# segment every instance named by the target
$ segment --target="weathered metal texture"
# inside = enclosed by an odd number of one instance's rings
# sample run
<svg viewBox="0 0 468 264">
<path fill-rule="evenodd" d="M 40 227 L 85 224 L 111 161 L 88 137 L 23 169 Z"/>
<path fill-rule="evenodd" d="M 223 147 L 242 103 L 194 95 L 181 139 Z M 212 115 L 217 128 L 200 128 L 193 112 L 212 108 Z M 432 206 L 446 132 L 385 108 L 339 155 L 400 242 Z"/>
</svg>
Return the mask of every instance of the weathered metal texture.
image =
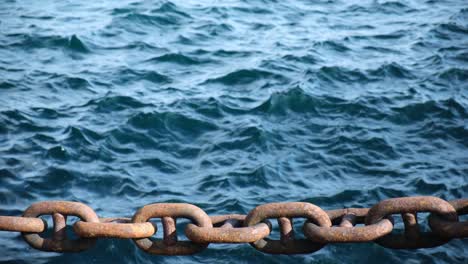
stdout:
<svg viewBox="0 0 468 264">
<path fill-rule="evenodd" d="M 366 226 L 354 226 L 357 224 L 363 224 L 369 208 L 350 208 L 340 210 L 326 211 L 333 223 L 340 226 L 325 227 L 321 227 L 309 221 L 304 224 L 303 231 L 307 238 L 315 242 L 322 243 L 350 243 L 354 242 L 361 243 L 370 242 L 390 233 L 394 227 L 390 218 L 381 219 L 377 223 Z"/>
<path fill-rule="evenodd" d="M 186 236 L 192 241 L 199 243 L 247 243 L 254 242 L 269 235 L 271 230 L 271 225 L 268 223 L 260 223 L 251 227 L 243 227 L 243 223 L 246 215 L 224 215 L 220 216 L 212 216 L 211 219 L 214 228 L 199 227 L 193 224 L 188 224 L 185 230 Z"/>
<path fill-rule="evenodd" d="M 192 220 L 197 226 L 211 228 L 212 226 L 211 220 L 205 212 L 196 206 L 190 204 L 180 203 L 156 203 L 147 205 L 139 209 L 133 217 L 132 220 L 133 223 L 143 223 L 152 218 L 162 218 L 164 235 L 163 233 L 163 240 L 158 239 L 154 240 L 150 240 L 149 238 L 135 239 L 134 240 L 138 247 L 147 252 L 152 254 L 165 255 L 187 255 L 194 254 L 201 251 L 206 248 L 209 244 L 197 244 L 190 241 L 177 241 L 175 222 L 175 218 L 187 218 Z"/>
<path fill-rule="evenodd" d="M 151 237 L 157 231 L 157 227 L 150 222 L 140 223 L 131 223 L 131 218 L 100 218 L 100 223 L 93 223 L 80 221 L 76 222 L 73 226 L 74 231 L 79 237 L 88 238 L 118 238 L 122 239 L 126 238 L 130 239 L 137 238 L 142 238 Z"/>
<path fill-rule="evenodd" d="M 437 214 L 432 213 L 429 217 L 429 224 L 432 230 L 439 236 L 447 238 L 459 238 L 468 237 L 468 221 L 459 222 L 455 222 L 445 219 Z M 448 202 L 454 207 L 457 212 L 458 216 L 468 214 L 468 199 L 461 199 L 457 200 L 453 200 Z"/>
<path fill-rule="evenodd" d="M 47 228 L 47 223 L 43 219 L 37 218 L 18 217 L 10 216 L 0 216 L 0 231 L 26 232 L 37 233 L 44 232 Z"/>
<path fill-rule="evenodd" d="M 274 240 L 267 238 L 261 239 L 250 244 L 256 249 L 266 253 L 275 254 L 301 254 L 314 252 L 322 248 L 326 244 L 313 242 L 307 239 L 294 239 L 292 224 L 289 219 L 294 218 L 305 218 L 312 222 L 316 223 L 320 226 L 329 227 L 331 226 L 331 222 L 326 212 L 313 204 L 301 202 L 292 202 L 288 203 L 272 203 L 258 206 L 251 211 L 247 216 L 244 223 L 244 226 L 253 226 L 269 218 L 283 218 L 277 222 L 280 224 L 281 240 Z"/>
<path fill-rule="evenodd" d="M 252 210 L 248 215 L 225 215 L 209 217 L 203 210 L 191 204 L 151 204 L 143 207 L 131 218 L 99 218 L 91 208 L 81 203 L 62 201 L 50 201 L 33 204 L 24 213 L 23 217 L 0 216 L 0 231 L 22 231 L 23 238 L 34 248 L 45 251 L 64 252 L 79 252 L 91 247 L 97 238 L 132 238 L 140 248 L 152 254 L 171 255 L 185 255 L 197 253 L 206 248 L 209 243 L 242 243 L 247 242 L 260 251 L 273 254 L 289 254 L 310 253 L 318 250 L 328 243 L 376 242 L 385 247 L 397 249 L 411 249 L 433 247 L 443 244 L 454 238 L 468 238 L 468 221 L 459 222 L 458 216 L 468 214 L 468 198 L 447 202 L 434 196 L 387 199 L 370 208 L 353 208 L 324 211 L 315 205 L 307 203 L 276 203 L 261 205 Z M 66 234 L 66 219 L 69 214 L 82 218 L 72 226 L 80 239 L 68 240 Z M 185 227 L 185 232 L 190 241 L 178 241 L 176 225 L 177 218 L 187 218 L 193 221 Z M 417 212 L 430 212 L 429 221 L 432 232 L 420 232 L 417 216 Z M 307 239 L 296 239 L 293 226 L 293 218 L 307 218 L 302 228 Z M 392 234 L 393 224 L 392 214 L 401 214 L 405 228 L 403 234 Z M 53 232 L 51 238 L 43 238 L 38 234 L 47 230 L 47 223 L 38 216 L 52 214 L 53 224 Z M 271 230 L 270 218 L 276 218 L 280 229 L 280 240 L 274 240 L 267 238 Z M 161 218 L 164 239 L 149 239 L 156 231 L 156 225 L 148 221 L 152 218 Z M 365 222 L 366 226 L 355 226 Z"/>
<path fill-rule="evenodd" d="M 85 250 L 95 245 L 96 239 L 80 238 L 76 240 L 70 240 L 66 238 L 65 228 L 66 226 L 66 216 L 71 215 L 79 217 L 81 220 L 89 222 L 98 223 L 99 220 L 96 214 L 91 208 L 84 204 L 76 202 L 60 201 L 49 201 L 36 203 L 25 210 L 23 217 L 37 217 L 43 215 L 52 214 L 54 225 L 54 233 L 52 238 L 42 238 L 39 234 L 22 232 L 22 235 L 25 241 L 34 248 L 44 251 L 65 252 L 77 252 Z"/>
<path fill-rule="evenodd" d="M 375 241 L 386 248 L 403 249 L 428 248 L 438 246 L 447 243 L 450 239 L 442 238 L 432 232 L 421 232 L 417 220 L 417 212 L 430 212 L 439 215 L 449 221 L 453 222 L 458 220 L 456 211 L 452 205 L 440 198 L 428 196 L 421 196 L 419 197 L 413 197 L 395 198 L 382 201 L 374 206 L 370 209 L 366 218 L 366 225 L 372 225 L 383 219 L 383 218 L 392 214 L 402 214 L 405 230 L 404 234 L 389 234 Z"/>
<path fill-rule="evenodd" d="M 325 211 L 331 220 L 334 226 L 335 225 L 339 225 L 341 222 L 341 218 L 346 215 L 350 214 L 354 215 L 356 219 L 355 221 L 359 223 L 364 223 L 367 215 L 370 208 L 345 208 L 341 209 L 327 210 Z"/>
</svg>

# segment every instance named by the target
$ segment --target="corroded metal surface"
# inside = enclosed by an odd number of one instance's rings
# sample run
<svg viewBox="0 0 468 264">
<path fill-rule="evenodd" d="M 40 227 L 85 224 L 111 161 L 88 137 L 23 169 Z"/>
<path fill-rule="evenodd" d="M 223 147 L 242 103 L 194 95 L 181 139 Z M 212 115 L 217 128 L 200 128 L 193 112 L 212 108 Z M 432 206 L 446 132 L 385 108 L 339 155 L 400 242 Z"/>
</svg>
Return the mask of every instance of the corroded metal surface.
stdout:
<svg viewBox="0 0 468 264">
<path fill-rule="evenodd" d="M 382 201 L 374 206 L 370 209 L 366 218 L 366 225 L 371 225 L 376 223 L 385 217 L 394 214 L 402 214 L 405 230 L 404 234 L 389 234 L 375 241 L 386 248 L 400 249 L 429 248 L 447 243 L 449 239 L 438 236 L 433 232 L 420 232 L 419 225 L 417 221 L 417 212 L 430 212 L 439 215 L 445 219 L 453 222 L 458 221 L 457 213 L 454 207 L 449 203 L 437 197 L 423 196 L 419 197 L 413 197 L 395 198 Z"/>
<path fill-rule="evenodd" d="M 100 223 L 98 217 L 92 209 L 86 205 L 81 203 L 65 201 L 48 201 L 36 203 L 26 209 L 23 215 L 25 217 L 37 217 L 42 215 L 51 214 L 53 215 L 54 225 L 54 236 L 51 238 L 42 238 L 39 234 L 22 232 L 22 235 L 25 241 L 34 248 L 44 251 L 65 252 L 77 252 L 85 250 L 91 247 L 95 244 L 96 239 L 82 238 L 75 240 L 70 240 L 66 238 L 65 230 L 66 222 L 66 216 L 69 215 L 77 216 L 84 221 L 96 223 Z"/>
<path fill-rule="evenodd" d="M 332 214 L 331 221 L 334 222 L 339 219 L 339 226 L 325 227 L 321 227 L 309 221 L 304 224 L 303 230 L 305 235 L 311 240 L 316 242 L 337 243 L 348 243 L 355 242 L 360 243 L 367 242 L 371 242 L 390 233 L 393 229 L 393 225 L 391 219 L 380 219 L 377 223 L 366 226 L 355 226 L 356 223 L 363 223 L 363 217 L 365 214 L 361 215 L 362 211 L 352 209 L 344 210 L 340 212 L 336 211 Z M 358 212 L 357 216 L 353 211 Z"/>
<path fill-rule="evenodd" d="M 327 227 L 331 226 L 331 222 L 326 212 L 317 206 L 309 203 L 299 202 L 292 202 L 288 203 L 272 203 L 258 206 L 249 213 L 245 220 L 244 226 L 253 226 L 264 220 L 272 218 L 282 218 L 278 223 L 280 226 L 281 236 L 281 240 L 274 240 L 267 238 L 261 239 L 250 244 L 256 249 L 266 253 L 275 254 L 301 254 L 314 252 L 325 246 L 325 243 L 319 243 L 313 242 L 307 239 L 294 239 L 293 231 L 290 218 L 305 218 L 321 226 Z"/>
<path fill-rule="evenodd" d="M 100 223 L 95 223 L 80 221 L 76 222 L 73 226 L 75 232 L 78 236 L 88 238 L 119 238 L 123 239 L 128 238 L 128 239 L 137 238 L 144 238 L 152 236 L 157 230 L 156 226 L 149 222 L 141 223 L 131 223 L 131 219 L 127 218 L 104 218 L 100 219 Z"/>
<path fill-rule="evenodd" d="M 23 238 L 34 248 L 45 251 L 62 252 L 77 252 L 85 250 L 93 246 L 97 238 L 132 238 L 138 247 L 151 254 L 166 255 L 186 255 L 198 253 L 206 248 L 209 243 L 249 243 L 256 249 L 265 253 L 278 254 L 302 254 L 317 251 L 329 243 L 351 243 L 374 242 L 388 248 L 399 249 L 412 249 L 432 247 L 444 244 L 452 239 L 468 237 L 468 221 L 459 222 L 458 216 L 468 214 L 468 199 L 461 199 L 448 202 L 436 197 L 424 196 L 387 199 L 378 203 L 371 208 L 348 208 L 324 211 L 318 206 L 306 202 L 273 203 L 257 206 L 246 215 L 236 214 L 209 216 L 201 209 L 193 205 L 184 203 L 158 203 L 147 205 L 139 209 L 132 218 L 99 218 L 91 208 L 81 203 L 64 201 L 50 201 L 36 203 L 26 209 L 22 217 L 0 216 L 0 231 L 22 232 Z M 72 227 L 79 238 L 74 240 L 67 239 L 66 225 L 68 215 L 81 218 Z M 189 241 L 179 241 L 177 234 L 177 218 L 185 218 L 191 220 L 186 226 L 184 231 Z M 430 231 L 421 233 L 417 215 L 420 212 L 430 212 L 429 223 Z M 39 216 L 51 214 L 53 222 L 53 231 L 50 239 L 40 236 L 47 228 L 47 223 Z M 268 238 L 272 228 L 268 219 L 277 219 L 281 239 L 275 240 Z M 394 233 L 393 214 L 400 214 L 404 224 L 403 234 Z M 153 218 L 160 218 L 162 225 L 162 239 L 151 238 L 157 231 L 156 225 L 149 221 Z M 305 218 L 302 231 L 306 239 L 300 238 L 301 234 L 296 234 L 293 222 L 302 221 L 295 218 Z"/>
<path fill-rule="evenodd" d="M 6 216 L 0 216 L 0 230 L 3 231 L 24 232 L 39 233 L 44 232 L 47 228 L 47 223 L 43 220 L 39 218 L 20 217 Z"/>
<path fill-rule="evenodd" d="M 193 224 L 188 224 L 185 231 L 188 238 L 193 241 L 199 243 L 247 243 L 254 242 L 269 235 L 272 226 L 268 223 L 260 223 L 251 227 L 243 227 L 243 223 L 246 215 L 224 215 L 222 216 L 215 216 L 211 217 L 212 222 L 214 227 L 210 228 L 197 226 Z"/>
<path fill-rule="evenodd" d="M 187 218 L 191 220 L 198 226 L 211 228 L 212 224 L 211 220 L 207 214 L 202 210 L 194 205 L 181 203 L 180 204 L 162 203 L 155 203 L 140 208 L 132 218 L 132 223 L 143 223 L 152 218 L 162 218 L 164 227 L 164 236 L 163 240 L 150 240 L 149 238 L 135 239 L 134 240 L 138 247 L 147 252 L 152 254 L 165 255 L 187 255 L 194 254 L 201 251 L 206 248 L 208 244 L 199 243 L 199 244 L 189 241 L 177 241 L 176 238 L 175 220 L 172 221 L 168 218 Z"/>
<path fill-rule="evenodd" d="M 461 238 L 468 237 L 468 221 L 459 222 L 455 222 L 445 219 L 438 214 L 432 213 L 429 217 L 429 223 L 431 228 L 438 236 L 446 238 Z M 455 200 L 449 202 L 456 210 L 458 215 L 464 215 L 468 214 L 468 199 L 461 199 Z"/>
</svg>

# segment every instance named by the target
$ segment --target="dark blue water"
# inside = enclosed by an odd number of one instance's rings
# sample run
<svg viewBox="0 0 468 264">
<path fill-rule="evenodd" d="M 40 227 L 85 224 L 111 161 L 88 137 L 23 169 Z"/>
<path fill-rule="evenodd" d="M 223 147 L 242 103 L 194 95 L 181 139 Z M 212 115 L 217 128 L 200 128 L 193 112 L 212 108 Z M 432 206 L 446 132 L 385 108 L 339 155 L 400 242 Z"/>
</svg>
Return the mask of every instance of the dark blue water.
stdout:
<svg viewBox="0 0 468 264">
<path fill-rule="evenodd" d="M 246 213 L 259 204 L 280 201 L 305 201 L 330 209 L 349 207 L 368 207 L 385 198 L 416 195 L 432 195 L 447 199 L 468 197 L 468 4 L 463 1 L 175 1 L 28 1 L 3 0 L 0 4 L 0 215 L 19 215 L 33 202 L 54 199 L 79 201 L 90 205 L 101 216 L 130 216 L 142 205 L 157 202 L 188 202 L 196 204 L 210 214 Z M 16 233 L 0 233 L 0 262 L 103 263 L 156 262 L 179 263 L 257 262 L 364 263 L 466 263 L 467 241 L 455 240 L 439 248 L 405 251 L 388 250 L 373 244 L 330 245 L 313 254 L 296 256 L 276 256 L 260 254 L 248 245 L 212 245 L 201 254 L 187 257 L 159 257 L 143 253 L 129 240 L 100 240 L 95 248 L 78 255 L 46 253 L 30 249 Z"/>
</svg>

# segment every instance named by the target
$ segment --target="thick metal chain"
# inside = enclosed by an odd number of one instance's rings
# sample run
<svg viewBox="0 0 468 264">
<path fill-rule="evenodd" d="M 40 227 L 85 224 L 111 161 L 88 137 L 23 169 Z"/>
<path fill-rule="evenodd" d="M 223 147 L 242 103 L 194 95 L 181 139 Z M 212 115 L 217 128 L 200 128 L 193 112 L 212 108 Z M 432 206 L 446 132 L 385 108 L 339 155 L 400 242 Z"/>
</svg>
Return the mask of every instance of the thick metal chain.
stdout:
<svg viewBox="0 0 468 264">
<path fill-rule="evenodd" d="M 355 243 L 374 242 L 384 247 L 395 249 L 411 249 L 435 247 L 446 243 L 452 239 L 468 238 L 468 221 L 459 221 L 459 216 L 468 214 L 468 199 L 447 201 L 431 196 L 389 198 L 369 208 L 352 208 L 332 210 L 324 210 L 313 204 L 304 202 L 272 203 L 258 206 L 245 215 L 229 215 L 209 216 L 197 206 L 184 203 L 156 203 L 147 205 L 139 209 L 132 218 L 99 218 L 91 208 L 82 203 L 65 201 L 47 201 L 36 203 L 27 208 L 22 217 L 8 216 L 0 216 L 0 231 L 21 232 L 24 239 L 31 247 L 44 251 L 61 252 L 79 252 L 92 247 L 98 238 L 108 238 L 133 239 L 137 246 L 148 253 L 160 255 L 188 255 L 197 253 L 203 250 L 211 243 L 250 243 L 255 249 L 272 254 L 296 254 L 311 253 L 321 249 L 329 243 Z M 78 239 L 68 240 L 65 230 L 68 215 L 76 216 L 82 219 L 72 224 Z M 177 218 L 185 218 L 191 221 L 184 230 L 188 241 L 178 241 L 176 222 Z M 419 227 L 417 213 L 429 212 L 429 232 L 421 232 Z M 53 221 L 53 233 L 51 238 L 44 238 L 39 234 L 47 231 L 47 223 L 39 216 L 51 214 Z M 305 219 L 302 229 L 305 238 L 300 239 L 295 237 L 293 221 L 296 217 Z M 268 238 L 272 230 L 272 226 L 268 219 L 277 219 L 280 230 L 280 240 L 275 240 Z M 394 214 L 401 214 L 404 225 L 404 233 L 394 234 Z M 150 238 L 157 232 L 157 226 L 148 220 L 160 217 L 163 228 L 163 239 Z"/>
</svg>

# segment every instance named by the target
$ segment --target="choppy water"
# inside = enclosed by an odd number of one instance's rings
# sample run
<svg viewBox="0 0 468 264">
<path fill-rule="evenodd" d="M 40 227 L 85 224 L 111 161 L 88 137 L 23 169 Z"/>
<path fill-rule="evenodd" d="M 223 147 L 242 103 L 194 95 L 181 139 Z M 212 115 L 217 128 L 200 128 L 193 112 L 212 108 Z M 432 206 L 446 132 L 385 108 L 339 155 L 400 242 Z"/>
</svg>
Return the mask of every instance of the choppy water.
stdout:
<svg viewBox="0 0 468 264">
<path fill-rule="evenodd" d="M 5 1 L 0 6 L 0 215 L 18 215 L 33 202 L 52 199 L 81 201 L 95 209 L 100 216 L 131 216 L 139 206 L 155 202 L 192 202 L 211 214 L 246 213 L 258 204 L 280 201 L 307 201 L 328 209 L 347 207 L 368 207 L 385 198 L 415 195 L 433 195 L 448 199 L 468 197 L 468 3 L 461 1 L 165 1 Z M 102 263 L 153 262 L 279 262 L 302 261 L 317 263 L 361 262 L 376 263 L 466 263 L 467 241 L 453 241 L 442 247 L 413 251 L 388 250 L 372 244 L 330 245 L 315 254 L 299 256 L 266 256 L 245 245 L 212 245 L 201 254 L 188 257 L 159 257 L 144 254 L 129 240 L 101 240 L 95 248 L 78 255 L 44 253 L 28 248 L 18 234 L 0 233 L 0 262 Z"/>
</svg>

